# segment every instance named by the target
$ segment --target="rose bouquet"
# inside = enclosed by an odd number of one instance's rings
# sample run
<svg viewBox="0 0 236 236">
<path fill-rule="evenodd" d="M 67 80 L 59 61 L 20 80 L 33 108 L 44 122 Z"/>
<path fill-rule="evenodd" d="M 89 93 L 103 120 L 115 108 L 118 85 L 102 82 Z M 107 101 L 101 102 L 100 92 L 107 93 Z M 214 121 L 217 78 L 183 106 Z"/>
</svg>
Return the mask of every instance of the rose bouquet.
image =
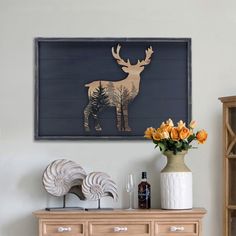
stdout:
<svg viewBox="0 0 236 236">
<path fill-rule="evenodd" d="M 204 130 L 200 130 L 196 132 L 194 132 L 194 128 L 196 127 L 196 123 L 195 121 L 191 121 L 189 125 L 186 127 L 185 123 L 181 120 L 177 123 L 177 126 L 174 126 L 173 120 L 169 119 L 165 122 L 162 122 L 162 123 L 159 128 L 156 129 L 152 127 L 150 127 L 146 129 L 144 137 L 153 141 L 153 142 L 156 146 L 154 148 L 159 147 L 161 152 L 170 151 L 172 151 L 175 155 L 178 151 L 179 152 L 193 148 L 191 144 L 193 140 L 197 140 L 199 144 L 203 144 L 206 140 L 208 135 L 206 131 Z"/>
</svg>

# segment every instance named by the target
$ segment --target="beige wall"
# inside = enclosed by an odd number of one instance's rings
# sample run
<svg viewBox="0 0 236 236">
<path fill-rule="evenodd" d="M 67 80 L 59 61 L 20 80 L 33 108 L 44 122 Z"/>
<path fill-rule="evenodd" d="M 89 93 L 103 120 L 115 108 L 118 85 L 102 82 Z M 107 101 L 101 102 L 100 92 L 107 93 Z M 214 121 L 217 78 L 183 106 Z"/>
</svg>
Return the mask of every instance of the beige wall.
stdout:
<svg viewBox="0 0 236 236">
<path fill-rule="evenodd" d="M 47 37 L 175 37 L 192 37 L 192 70 L 193 116 L 198 122 L 200 127 L 206 128 L 210 134 L 207 144 L 189 152 L 188 163 L 194 174 L 194 206 L 206 207 L 208 213 L 204 220 L 204 236 L 221 236 L 222 183 L 221 138 L 221 104 L 216 98 L 227 95 L 235 95 L 236 89 L 236 1 L 223 0 L 187 0 L 169 1 L 151 0 L 147 1 L 139 0 L 101 0 L 97 1 L 67 0 L 0 0 L 0 148 L 0 236 L 37 236 L 37 230 L 36 221 L 30 212 L 41 208 L 58 205 L 60 201 L 48 195 L 44 190 L 41 183 L 41 175 L 47 164 L 58 158 L 68 158 L 82 164 L 87 171 L 97 170 L 108 172 L 119 185 L 120 202 L 114 204 L 115 207 L 127 207 L 128 199 L 124 191 L 124 176 L 131 171 L 136 174 L 137 178 L 142 170 L 147 170 L 152 187 L 152 207 L 160 207 L 159 170 L 164 166 L 164 160 L 150 142 L 126 141 L 119 142 L 109 141 L 76 141 L 60 142 L 55 141 L 35 142 L 33 138 L 34 93 L 33 80 L 33 38 L 38 36 Z M 77 199 L 72 197 L 70 202 L 73 206 L 77 204 L 95 206 L 93 202 L 79 203 Z M 112 205 L 112 200 L 104 199 L 102 205 L 107 206 Z"/>
</svg>

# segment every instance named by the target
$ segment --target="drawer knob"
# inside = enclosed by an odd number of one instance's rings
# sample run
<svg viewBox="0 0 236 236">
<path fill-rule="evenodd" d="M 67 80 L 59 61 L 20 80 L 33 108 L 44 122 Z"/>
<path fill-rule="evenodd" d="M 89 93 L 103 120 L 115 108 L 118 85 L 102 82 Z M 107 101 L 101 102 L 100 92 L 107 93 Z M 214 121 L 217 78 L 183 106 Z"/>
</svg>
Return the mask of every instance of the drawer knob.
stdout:
<svg viewBox="0 0 236 236">
<path fill-rule="evenodd" d="M 57 231 L 60 233 L 63 232 L 70 232 L 71 231 L 71 227 L 58 227 Z"/>
<path fill-rule="evenodd" d="M 114 227 L 114 232 L 127 232 L 128 230 L 128 228 L 126 227 L 120 227 L 116 226 L 118 227 Z"/>
<path fill-rule="evenodd" d="M 170 229 L 171 233 L 172 232 L 184 231 L 185 228 L 182 226 L 171 226 Z"/>
</svg>

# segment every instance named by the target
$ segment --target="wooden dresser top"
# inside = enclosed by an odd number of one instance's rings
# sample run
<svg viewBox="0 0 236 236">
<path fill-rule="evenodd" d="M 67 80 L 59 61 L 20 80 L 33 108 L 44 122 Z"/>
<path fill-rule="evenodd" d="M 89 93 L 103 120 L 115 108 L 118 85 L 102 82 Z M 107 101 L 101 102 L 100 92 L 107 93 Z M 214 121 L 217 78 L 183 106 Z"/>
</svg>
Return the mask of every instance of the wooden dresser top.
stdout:
<svg viewBox="0 0 236 236">
<path fill-rule="evenodd" d="M 89 211 L 82 210 L 78 210 L 68 211 L 70 210 L 62 211 L 57 210 L 55 211 L 51 211 L 41 210 L 33 212 L 34 215 L 39 218 L 74 218 L 100 218 L 102 215 L 102 218 L 111 218 L 109 217 L 116 218 L 126 218 L 130 216 L 139 218 L 163 218 L 167 217 L 168 218 L 172 217 L 179 218 L 187 217 L 192 218 L 192 217 L 196 218 L 197 217 L 202 218 L 205 213 L 206 215 L 206 210 L 203 208 L 192 208 L 194 209 L 186 210 L 172 210 L 154 209 L 140 210 L 142 209 L 128 210 L 123 209 L 105 210 L 87 210 Z"/>
</svg>

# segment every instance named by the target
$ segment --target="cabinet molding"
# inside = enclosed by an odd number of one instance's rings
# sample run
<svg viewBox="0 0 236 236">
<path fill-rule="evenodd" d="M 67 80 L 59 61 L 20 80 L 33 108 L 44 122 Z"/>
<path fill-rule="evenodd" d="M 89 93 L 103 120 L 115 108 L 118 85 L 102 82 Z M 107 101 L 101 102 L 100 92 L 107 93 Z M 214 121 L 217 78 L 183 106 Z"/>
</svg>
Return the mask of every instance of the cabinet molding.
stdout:
<svg viewBox="0 0 236 236">
<path fill-rule="evenodd" d="M 223 131 L 223 137 L 222 141 L 223 151 L 222 155 L 223 165 L 223 185 L 224 193 L 223 200 L 224 198 L 223 209 L 223 235 L 228 236 L 234 236 L 236 233 L 236 188 L 234 182 L 236 179 L 236 96 L 230 96 L 226 97 L 222 97 L 218 99 L 223 103 L 222 111 L 223 117 L 223 125 L 222 123 Z"/>
<path fill-rule="evenodd" d="M 129 235 L 142 236 L 158 236 L 179 235 L 198 236 L 202 236 L 202 219 L 206 212 L 205 208 L 196 208 L 191 210 L 163 210 L 159 209 L 139 210 L 135 210 L 129 211 L 125 210 L 97 211 L 46 211 L 42 210 L 32 213 L 38 218 L 39 224 L 39 236 L 97 236 L 115 235 L 119 234 L 129 236 Z"/>
</svg>

